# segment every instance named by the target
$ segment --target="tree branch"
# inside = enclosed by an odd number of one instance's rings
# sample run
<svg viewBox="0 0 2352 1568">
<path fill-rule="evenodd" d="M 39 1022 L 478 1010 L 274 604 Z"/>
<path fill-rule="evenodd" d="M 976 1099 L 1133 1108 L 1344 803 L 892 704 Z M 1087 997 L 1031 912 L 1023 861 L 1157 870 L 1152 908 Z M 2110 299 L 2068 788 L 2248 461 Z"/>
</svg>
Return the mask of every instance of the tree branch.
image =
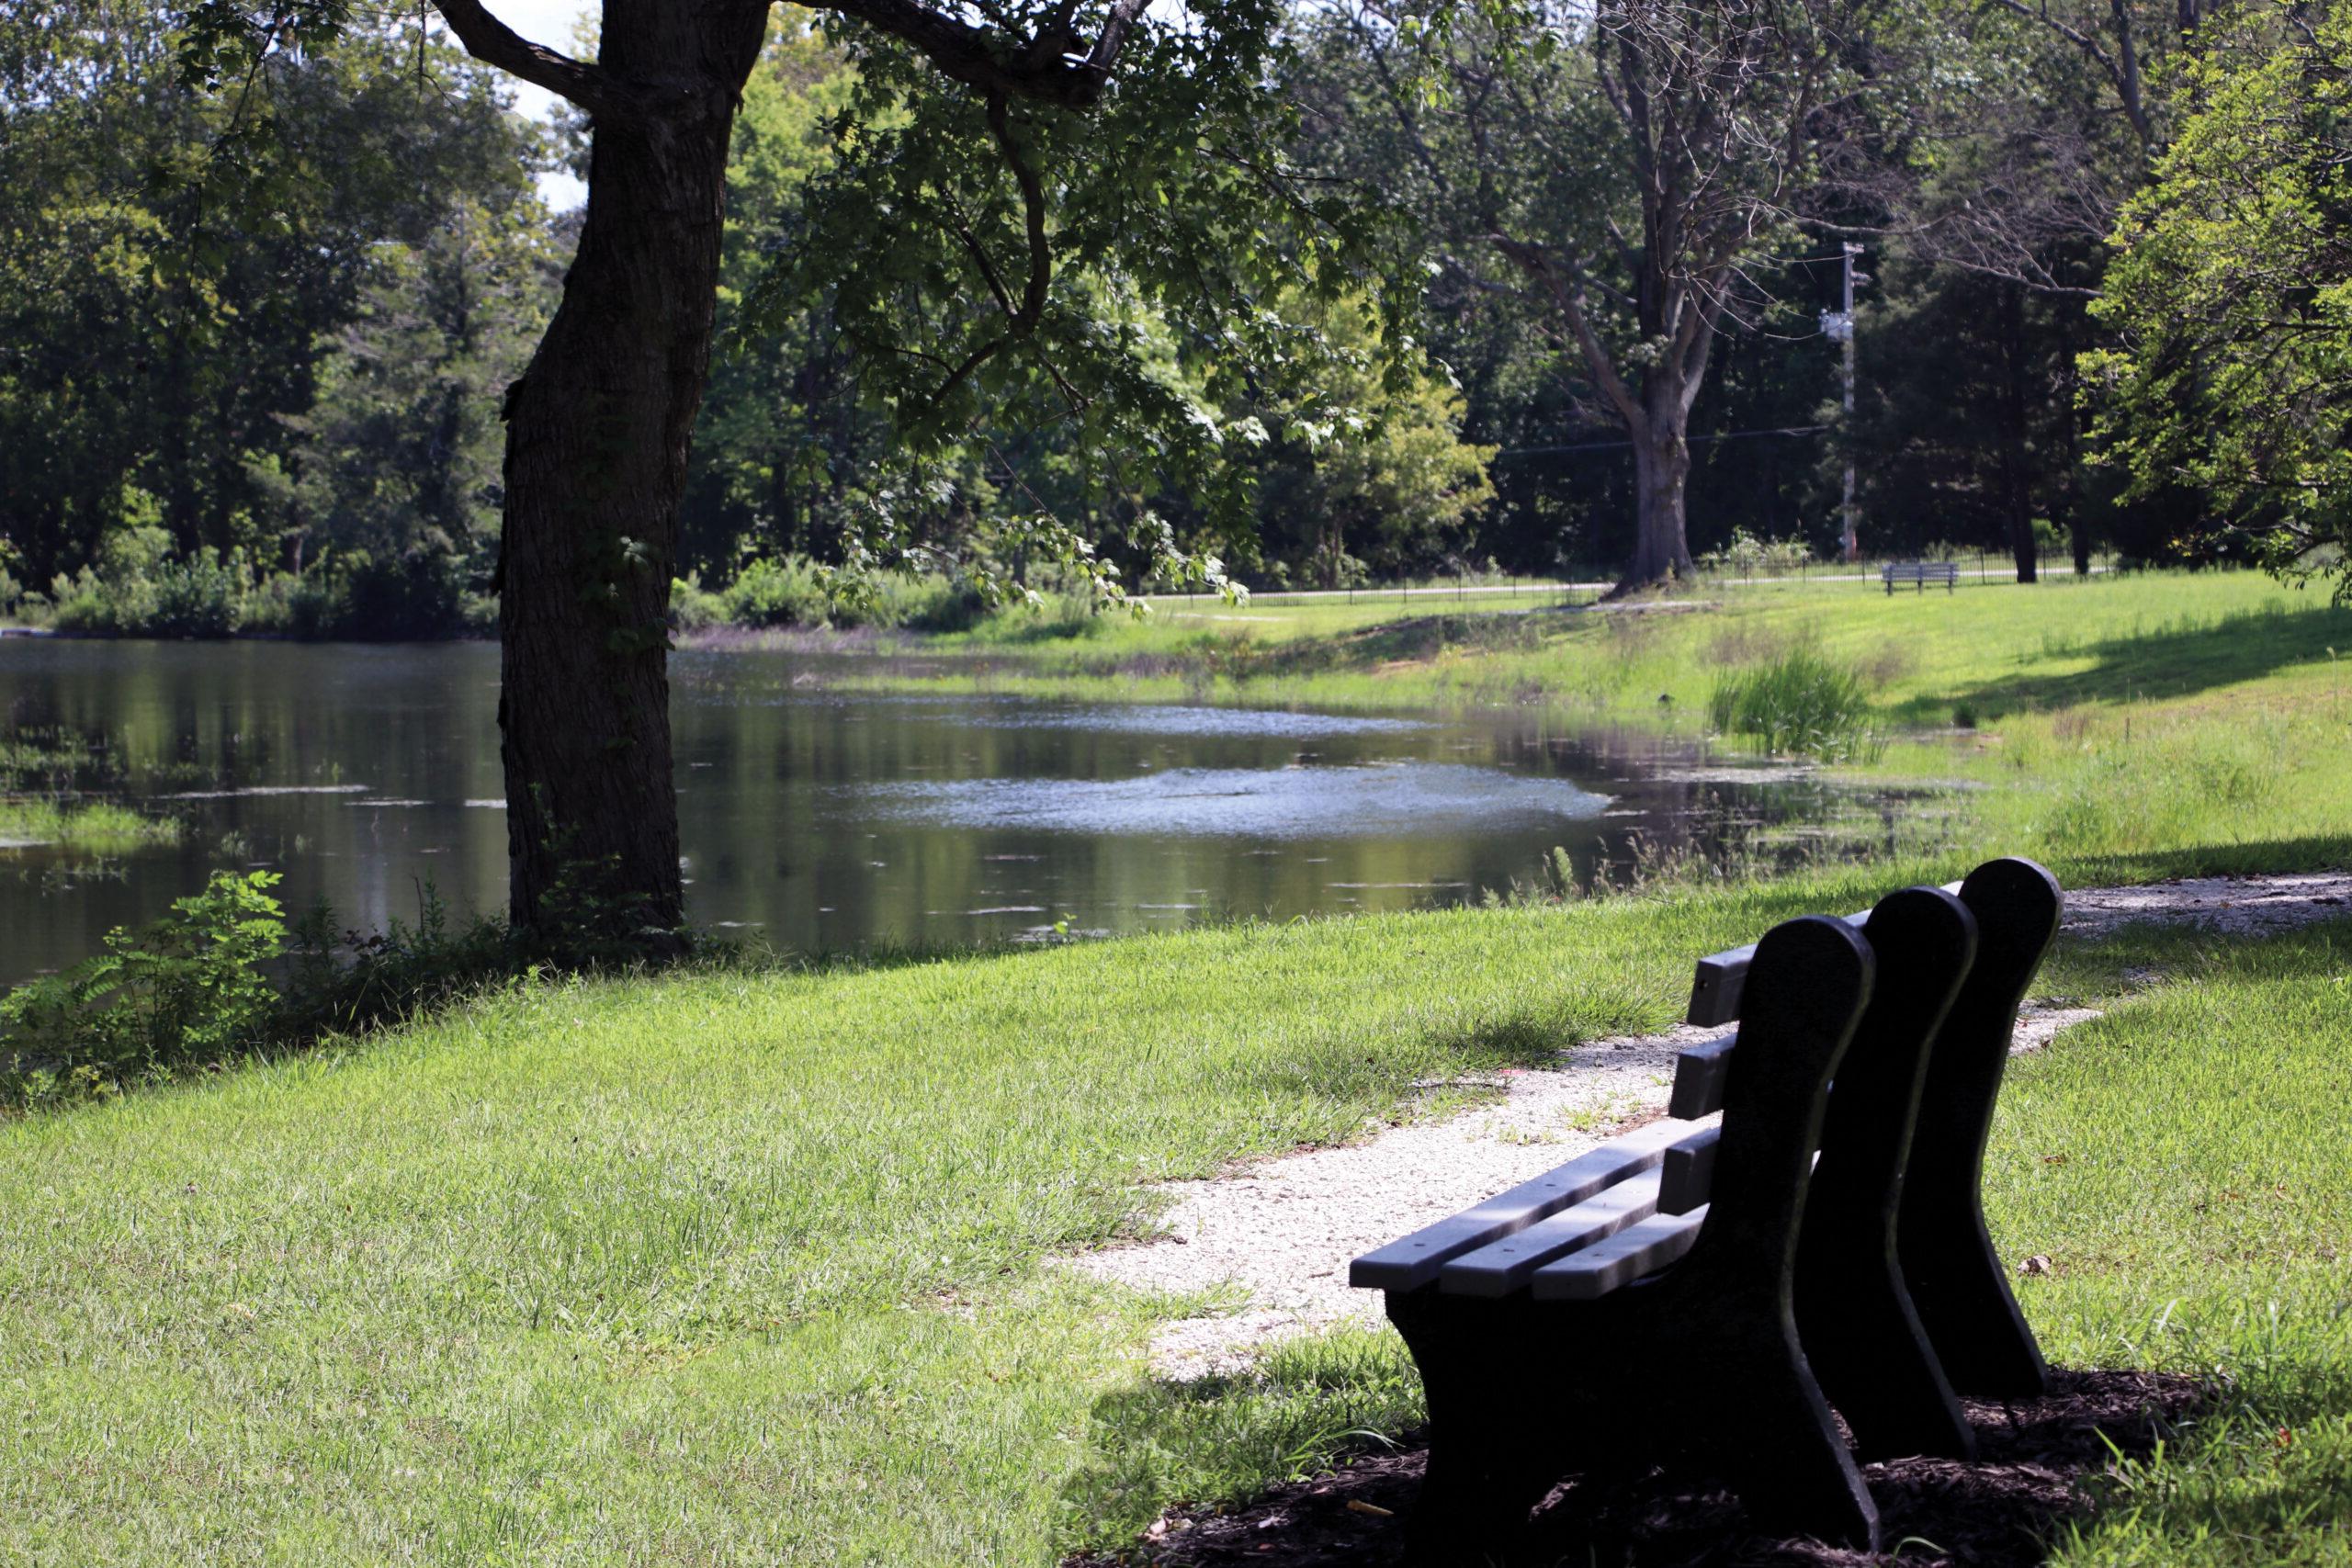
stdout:
<svg viewBox="0 0 2352 1568">
<path fill-rule="evenodd" d="M 432 0 L 435 9 L 470 56 L 566 99 L 597 117 L 628 113 L 635 106 L 612 77 L 600 69 L 526 39 L 490 12 L 479 0 Z"/>
<path fill-rule="evenodd" d="M 1067 5 L 1030 40 L 1007 40 L 1001 34 L 973 26 L 912 0 L 813 0 L 817 6 L 861 21 L 912 46 L 946 76 L 986 93 L 1080 108 L 1099 102 L 1130 32 L 1150 0 L 1115 0 L 1092 46 L 1081 52 Z"/>
<path fill-rule="evenodd" d="M 1590 374 L 1628 426 L 1629 433 L 1638 441 L 1646 437 L 1646 422 L 1643 406 L 1618 372 L 1612 359 L 1593 329 L 1577 291 L 1572 290 L 1541 247 L 1498 234 L 1489 237 L 1499 252 L 1543 285 L 1567 322 Z"/>
<path fill-rule="evenodd" d="M 1012 332 L 1017 336 L 1026 336 L 1041 320 L 1051 276 L 1051 252 L 1046 228 L 1048 204 L 1039 176 L 1024 156 L 1010 128 L 1006 103 L 1001 96 L 990 96 L 988 104 L 988 121 L 1023 196 L 1031 274 L 1021 307 L 1012 314 Z"/>
</svg>

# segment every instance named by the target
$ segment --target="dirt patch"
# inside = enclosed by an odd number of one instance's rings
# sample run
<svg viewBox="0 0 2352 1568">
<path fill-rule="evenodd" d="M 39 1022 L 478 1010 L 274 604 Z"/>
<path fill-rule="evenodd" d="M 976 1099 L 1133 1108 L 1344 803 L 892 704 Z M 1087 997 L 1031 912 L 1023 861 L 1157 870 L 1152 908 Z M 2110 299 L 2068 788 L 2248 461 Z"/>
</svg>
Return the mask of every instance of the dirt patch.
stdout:
<svg viewBox="0 0 2352 1568">
<path fill-rule="evenodd" d="M 1610 1483 L 1570 1481 L 1534 1514 L 1523 1561 L 1532 1563 L 1685 1565 L 1778 1564 L 1853 1568 L 1865 1564 L 1961 1563 L 1999 1568 L 2041 1562 L 2055 1525 L 2087 1514 L 2093 1483 L 2113 1465 L 2109 1441 L 2128 1457 L 2144 1456 L 2205 1401 L 2208 1390 L 2193 1380 L 2167 1373 L 2057 1371 L 2048 1397 L 2009 1404 L 1963 1401 L 1979 1435 L 1981 1455 L 1974 1462 L 1912 1458 L 1863 1467 L 1891 1551 L 1870 1554 L 1752 1531 L 1737 1501 L 1718 1484 L 1655 1472 Z M 1305 1483 L 1282 1485 L 1238 1507 L 1172 1509 L 1128 1548 L 1065 1559 L 1064 1568 L 1149 1564 L 1169 1568 L 1212 1568 L 1242 1563 L 1291 1568 L 1374 1568 L 1402 1562 L 1402 1529 L 1426 1463 L 1425 1434 L 1415 1433 L 1398 1450 L 1357 1455 L 1331 1472 Z"/>
<path fill-rule="evenodd" d="M 2013 1056 L 2042 1049 L 2062 1031 L 2103 1016 L 2099 1009 L 2028 1003 L 2020 1008 L 2013 1032 L 2010 1052 Z"/>
</svg>

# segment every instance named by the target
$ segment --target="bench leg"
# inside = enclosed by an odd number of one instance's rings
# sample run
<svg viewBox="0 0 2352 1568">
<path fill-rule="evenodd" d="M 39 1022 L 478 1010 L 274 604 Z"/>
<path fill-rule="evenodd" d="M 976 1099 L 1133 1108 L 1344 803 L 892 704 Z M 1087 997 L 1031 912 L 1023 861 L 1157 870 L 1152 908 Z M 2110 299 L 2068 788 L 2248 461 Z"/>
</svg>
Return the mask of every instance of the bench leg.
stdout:
<svg viewBox="0 0 2352 1568">
<path fill-rule="evenodd" d="M 1984 1222 L 1980 1191 L 1983 1159 L 2020 999 L 2055 934 L 2062 902 L 2054 878 L 2032 862 L 2006 859 L 1987 863 L 1970 874 L 1959 896 L 1975 916 L 1981 931 L 1978 955 L 1948 1017 L 1930 1063 L 1902 1198 L 1897 1243 L 1906 1286 L 1945 1373 L 1956 1391 L 1988 1397 L 2025 1397 L 2046 1392 L 2049 1378 L 2042 1354 L 2020 1311 Z"/>
<path fill-rule="evenodd" d="M 1858 1272 L 1810 1281 L 1801 1273 L 1799 1298 L 1811 1365 L 1824 1391 L 1853 1432 L 1856 1452 L 1867 1461 L 1917 1455 L 1967 1460 L 1976 1455 L 1975 1436 L 1928 1340 L 1927 1333 L 1899 1277 L 1890 1272 Z"/>
<path fill-rule="evenodd" d="M 1387 1310 L 1421 1372 L 1430 1414 L 1430 1454 L 1422 1489 L 1404 1526 L 1408 1562 L 1430 1568 L 1507 1563 L 1522 1544 L 1530 1514 L 1574 1463 L 1567 1439 L 1580 1427 L 1575 1411 L 1564 1408 L 1555 1371 L 1561 1346 L 1540 1341 L 1530 1303 L 1442 1298 L 1433 1288 L 1388 1293 Z"/>
<path fill-rule="evenodd" d="M 1947 1381 L 1905 1285 L 1896 1248 L 1900 1193 L 1932 1046 L 1977 950 L 1975 923 L 1963 905 L 1940 889 L 1909 888 L 1888 896 L 1873 909 L 1865 931 L 1877 957 L 1878 985 L 1839 1071 L 1802 1220 L 1795 1280 L 1796 1319 L 1809 1362 L 1824 1391 L 1852 1430 L 1858 1453 L 1871 1459 L 1917 1454 L 1972 1459 L 1975 1438 Z"/>
<path fill-rule="evenodd" d="M 1715 1461 L 1732 1482 L 1755 1524 L 1762 1529 L 1801 1533 L 1859 1550 L 1876 1551 L 1881 1541 L 1877 1509 L 1815 1382 L 1796 1351 L 1792 1330 L 1786 1359 L 1747 1367 L 1735 1404 L 1723 1411 Z"/>
</svg>

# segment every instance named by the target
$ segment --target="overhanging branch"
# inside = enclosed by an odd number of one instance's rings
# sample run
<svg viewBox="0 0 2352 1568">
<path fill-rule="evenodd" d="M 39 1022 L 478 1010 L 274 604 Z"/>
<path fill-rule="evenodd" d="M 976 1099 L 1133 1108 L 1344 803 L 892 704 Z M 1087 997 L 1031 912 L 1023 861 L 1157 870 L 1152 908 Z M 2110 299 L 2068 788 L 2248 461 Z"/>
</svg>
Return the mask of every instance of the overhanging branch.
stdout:
<svg viewBox="0 0 2352 1568">
<path fill-rule="evenodd" d="M 477 0 L 433 0 L 434 6 L 469 55 L 579 106 L 593 116 L 608 117 L 628 109 L 626 96 L 617 90 L 613 79 L 598 68 L 523 38 Z"/>
<path fill-rule="evenodd" d="M 1086 48 L 1069 23 L 1067 6 L 1032 39 L 1019 40 L 967 23 L 911 0 L 815 0 L 818 6 L 865 23 L 914 47 L 947 77 L 989 94 L 1077 107 L 1089 107 L 1100 100 L 1128 36 L 1148 5 L 1148 0 L 1115 0 L 1091 48 Z"/>
</svg>

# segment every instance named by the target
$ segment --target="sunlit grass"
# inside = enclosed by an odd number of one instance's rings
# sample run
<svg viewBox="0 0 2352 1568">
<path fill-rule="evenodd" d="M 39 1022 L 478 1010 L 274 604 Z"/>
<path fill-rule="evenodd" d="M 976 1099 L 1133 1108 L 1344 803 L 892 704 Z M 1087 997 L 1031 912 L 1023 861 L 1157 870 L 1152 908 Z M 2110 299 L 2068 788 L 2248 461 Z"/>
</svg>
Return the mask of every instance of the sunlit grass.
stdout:
<svg viewBox="0 0 2352 1568">
<path fill-rule="evenodd" d="M 727 969 L 654 979 L 528 984 L 369 1042 L 0 1127 L 0 1352 L 10 1419 L 0 1423 L 0 1561 L 1036 1562 L 1080 1540 L 1119 1540 L 1172 1498 L 1230 1495 L 1317 1462 L 1351 1430 L 1409 1423 L 1419 1399 L 1393 1340 L 1351 1338 L 1291 1352 L 1261 1377 L 1193 1393 L 1150 1384 L 1139 1358 L 1161 1304 L 1063 1273 L 1046 1260 L 1149 1224 L 1140 1183 L 1213 1173 L 1235 1158 L 1357 1136 L 1429 1100 L 1415 1089 L 1594 1035 L 1661 1026 L 1679 1010 L 1690 958 L 1801 909 L 1858 908 L 1883 886 L 1950 869 L 1920 864 L 1540 910 L 1471 910 L 1200 931 L 1068 949 L 795 973 Z M 2054 983 L 2127 997 L 2107 1021 L 2018 1069 L 1991 1169 L 2001 1238 L 2058 1260 L 2026 1300 L 2062 1358 L 2231 1368 L 2258 1416 L 2328 1431 L 2345 1296 L 2352 1028 L 2341 928 L 2255 949 L 2132 946 L 2062 964 Z M 2211 1490 L 2230 1464 L 2272 1463 L 2253 1448 L 2142 1485 Z"/>
<path fill-rule="evenodd" d="M 1874 702 L 1907 725 L 1949 725 L 1958 709 L 1980 722 L 2083 704 L 2158 701 L 2218 691 L 2290 671 L 2309 671 L 2352 705 L 2352 613 L 2251 570 L 2055 576 L 2035 585 L 1973 581 L 1951 595 L 1883 595 L 1869 582 L 1732 585 L 1647 608 L 1564 611 L 1538 600 L 1309 602 L 1163 607 L 1147 622 L 1105 615 L 1077 638 L 1041 637 L 1030 613 L 1008 610 L 959 637 L 925 640 L 927 652 L 972 655 L 968 667 L 951 660 L 922 679 L 1047 694 L 1108 695 L 1121 682 L 1131 696 L 1174 697 L 1199 686 L 1230 701 L 1350 706 L 1502 704 L 1698 729 L 1719 673 L 1771 659 L 1800 640 L 1870 676 Z"/>
<path fill-rule="evenodd" d="M 1679 1010 L 1690 959 L 1803 910 L 1855 908 L 1904 880 L 1947 880 L 1985 852 L 2038 852 L 2075 883 L 2192 870 L 2304 868 L 2352 860 L 2352 617 L 2243 574 L 2136 577 L 1886 599 L 1866 585 L 1725 589 L 1713 606 L 1600 616 L 1315 604 L 1286 619 L 1091 625 L 1072 637 L 996 626 L 939 646 L 956 682 L 1069 695 L 1186 697 L 1352 707 L 1499 705 L 1697 735 L 1720 682 L 1811 647 L 1863 682 L 1871 720 L 1915 728 L 1860 775 L 1951 782 L 1961 813 L 1935 858 L 1591 903 L 1229 927 L 1080 947 L 793 973 L 727 969 L 624 982 L 529 983 L 374 1040 L 0 1128 L 0 1562 L 1039 1563 L 1080 1541 L 1120 1542 L 1171 1499 L 1229 1497 L 1315 1464 L 1354 1429 L 1396 1430 L 1418 1416 L 1418 1387 L 1393 1337 L 1349 1336 L 1285 1351 L 1257 1377 L 1189 1392 L 1150 1382 L 1140 1357 L 1154 1321 L 1175 1310 L 1055 1269 L 1047 1259 L 1149 1225 L 1140 1185 L 1301 1145 L 1347 1139 L 1438 1102 L 1415 1087 L 1526 1059 L 1572 1038 L 1662 1026 Z M 2045 985 L 2105 999 L 2109 1016 L 2016 1066 L 1988 1165 L 1988 1202 L 2003 1247 L 2054 1259 L 2020 1294 L 2055 1358 L 2226 1373 L 2231 1402 L 2158 1463 L 2128 1472 L 2067 1562 L 2342 1562 L 2352 1450 L 2352 925 L 2262 942 L 2135 934 L 2061 953 Z"/>
<path fill-rule="evenodd" d="M 2046 1255 L 2051 1271 L 2018 1281 L 2021 1302 L 2052 1357 L 2071 1364 L 2159 1368 L 2220 1376 L 2227 1391 L 2222 1406 L 2157 1461 L 2127 1467 L 2107 1492 L 2101 1515 L 2070 1540 L 2057 1560 L 2071 1563 L 2259 1563 L 2352 1562 L 2352 922 L 2256 942 L 2177 934 L 2120 941 L 2099 957 L 2129 978 L 2113 1010 L 2012 1068 L 1987 1168 L 1987 1213 L 2007 1256 Z"/>
<path fill-rule="evenodd" d="M 1779 891 L 1597 908 L 1575 924 L 1518 911 L 1247 927 L 1029 953 L 816 975 L 716 973 L 630 982 L 529 986 L 374 1042 L 0 1126 L 0 1352 L 10 1419 L 0 1423 L 0 1561 L 638 1561 L 659 1557 L 832 1562 L 1041 1562 L 1082 1524 L 1060 1494 L 1102 1463 L 1126 1518 L 1235 1455 L 1149 1460 L 1103 1451 L 1094 1407 L 1136 1394 L 1150 1306 L 1040 1265 L 1148 1221 L 1138 1182 L 1212 1173 L 1235 1157 L 1354 1136 L 1421 1097 L 1413 1085 L 1523 1059 L 1569 1038 L 1661 1024 L 1677 1005 L 1686 953 L 1727 942 L 1791 897 Z"/>
</svg>

